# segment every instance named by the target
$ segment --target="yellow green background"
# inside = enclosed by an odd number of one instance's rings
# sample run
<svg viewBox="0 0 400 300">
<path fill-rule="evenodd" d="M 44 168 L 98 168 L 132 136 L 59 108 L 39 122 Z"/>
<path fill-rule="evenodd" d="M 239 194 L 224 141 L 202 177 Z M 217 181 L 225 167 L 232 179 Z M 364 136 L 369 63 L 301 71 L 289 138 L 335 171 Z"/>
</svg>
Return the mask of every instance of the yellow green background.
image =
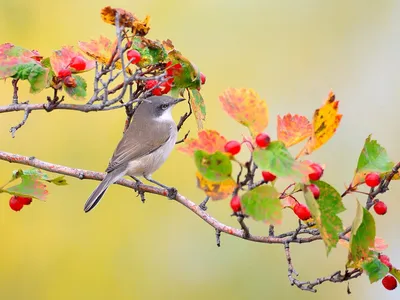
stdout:
<svg viewBox="0 0 400 300">
<path fill-rule="evenodd" d="M 396 0 L 371 1 L 318 0 L 290 1 L 250 1 L 228 0 L 178 1 L 155 0 L 139 1 L 48 1 L 0 0 L 0 43 L 9 42 L 31 49 L 37 49 L 45 56 L 64 45 L 73 45 L 103 35 L 112 38 L 115 28 L 101 21 L 99 12 L 102 7 L 110 5 L 134 12 L 141 18 L 148 14 L 152 16 L 150 38 L 157 39 L 170 38 L 181 52 L 195 63 L 208 78 L 202 90 L 208 109 L 206 127 L 218 130 L 229 139 L 240 139 L 245 130 L 222 111 L 218 97 L 227 87 L 246 87 L 255 89 L 269 105 L 270 117 L 269 133 L 276 138 L 276 115 L 290 112 L 312 116 L 313 111 L 321 105 L 331 89 L 336 93 L 343 119 L 335 137 L 310 158 L 326 165 L 324 178 L 342 192 L 351 179 L 364 139 L 371 133 L 388 151 L 393 160 L 400 160 L 399 126 L 400 2 Z M 98 182 L 67 178 L 70 185 L 63 187 L 50 186 L 50 194 L 46 202 L 37 201 L 17 213 L 8 208 L 9 195 L 0 195 L 0 299 L 44 299 L 325 299 L 400 299 L 400 289 L 388 293 L 379 283 L 370 286 L 366 275 L 350 283 L 352 294 L 347 297 L 346 284 L 323 284 L 316 295 L 304 292 L 290 286 L 287 278 L 287 268 L 282 245 L 259 245 L 222 234 L 222 248 L 216 248 L 214 230 L 185 208 L 176 203 L 157 196 L 147 195 L 147 202 L 143 205 L 133 191 L 119 186 L 111 187 L 99 206 L 87 215 L 82 206 Z M 22 119 L 23 112 L 0 114 L 0 150 L 31 156 L 54 163 L 99 171 L 103 171 L 121 135 L 125 118 L 123 110 L 85 114 L 72 111 L 34 112 L 12 140 L 8 130 Z M 346 260 L 346 250 L 338 245 L 327 259 L 323 244 L 293 245 L 293 260 L 302 281 L 329 274 L 343 267 Z M 175 150 L 167 162 L 154 176 L 156 180 L 173 186 L 198 204 L 205 195 L 195 187 L 195 169 L 192 158 Z M 394 265 L 400 267 L 399 214 L 399 182 L 394 182 L 389 193 L 381 197 L 389 206 L 388 215 L 376 217 L 378 235 L 384 238 L 390 246 L 386 252 L 392 259 Z M 236 220 L 230 217 L 229 201 L 210 202 L 208 212 L 228 225 L 238 226 Z M 44 102 L 50 91 L 30 96 L 27 83 L 21 83 L 20 98 L 35 103 Z M 8 105 L 12 99 L 11 84 L 8 80 L 0 83 L 0 105 Z M 347 224 L 354 218 L 355 196 L 349 196 L 343 201 L 348 211 L 342 215 Z M 20 166 L 0 161 L 0 183 L 7 181 L 12 171 Z M 285 211 L 283 224 L 277 231 L 290 229 L 297 224 L 293 214 Z M 267 234 L 267 225 L 247 221 L 254 234 Z M 183 129 L 191 129 L 191 136 L 195 136 L 195 122 L 192 118 Z M 176 119 L 185 110 L 183 105 L 174 112 Z M 366 199 L 358 195 L 360 202 Z"/>
</svg>

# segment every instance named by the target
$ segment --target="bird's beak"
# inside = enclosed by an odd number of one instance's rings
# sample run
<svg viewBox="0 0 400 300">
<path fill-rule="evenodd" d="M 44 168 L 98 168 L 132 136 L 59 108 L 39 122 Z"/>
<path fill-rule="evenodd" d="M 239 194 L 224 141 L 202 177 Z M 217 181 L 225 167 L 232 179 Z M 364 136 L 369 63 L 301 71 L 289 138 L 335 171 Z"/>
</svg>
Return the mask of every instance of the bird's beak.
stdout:
<svg viewBox="0 0 400 300">
<path fill-rule="evenodd" d="M 176 99 L 173 103 L 174 105 L 178 103 L 187 100 L 184 98 L 180 98 Z"/>
</svg>

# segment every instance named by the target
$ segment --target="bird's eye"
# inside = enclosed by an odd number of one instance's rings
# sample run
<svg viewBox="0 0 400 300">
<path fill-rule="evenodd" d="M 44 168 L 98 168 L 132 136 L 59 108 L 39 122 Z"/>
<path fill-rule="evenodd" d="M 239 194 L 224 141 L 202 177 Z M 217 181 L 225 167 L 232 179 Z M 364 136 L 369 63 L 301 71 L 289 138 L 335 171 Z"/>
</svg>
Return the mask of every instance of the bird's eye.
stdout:
<svg viewBox="0 0 400 300">
<path fill-rule="evenodd" d="M 169 106 L 170 105 L 164 104 L 163 104 L 159 107 L 163 110 L 166 110 Z"/>
</svg>

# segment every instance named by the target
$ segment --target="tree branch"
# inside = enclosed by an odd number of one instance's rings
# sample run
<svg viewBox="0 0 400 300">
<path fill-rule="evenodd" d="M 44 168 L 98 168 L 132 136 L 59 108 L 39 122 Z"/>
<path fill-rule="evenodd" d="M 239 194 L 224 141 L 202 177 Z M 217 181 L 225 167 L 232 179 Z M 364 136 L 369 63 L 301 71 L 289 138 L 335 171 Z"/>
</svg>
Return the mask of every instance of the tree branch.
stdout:
<svg viewBox="0 0 400 300">
<path fill-rule="evenodd" d="M 321 240 L 321 236 L 317 235 L 299 238 L 284 237 L 262 236 L 249 235 L 247 236 L 243 234 L 243 230 L 226 225 L 220 222 L 204 211 L 201 207 L 182 195 L 178 193 L 174 200 L 187 208 L 215 229 L 227 234 L 254 242 L 273 244 L 284 244 L 288 242 L 297 243 L 309 243 L 314 241 Z M 104 173 L 76 168 L 72 168 L 65 166 L 54 164 L 40 160 L 34 157 L 29 157 L 11 153 L 0 151 L 0 160 L 9 161 L 7 162 L 31 166 L 37 168 L 51 172 L 65 175 L 81 179 L 88 179 L 101 181 L 105 175 Z M 133 181 L 124 179 L 120 179 L 115 183 L 117 184 L 143 192 L 167 197 L 167 190 L 157 187 L 142 184 L 138 185 Z"/>
</svg>

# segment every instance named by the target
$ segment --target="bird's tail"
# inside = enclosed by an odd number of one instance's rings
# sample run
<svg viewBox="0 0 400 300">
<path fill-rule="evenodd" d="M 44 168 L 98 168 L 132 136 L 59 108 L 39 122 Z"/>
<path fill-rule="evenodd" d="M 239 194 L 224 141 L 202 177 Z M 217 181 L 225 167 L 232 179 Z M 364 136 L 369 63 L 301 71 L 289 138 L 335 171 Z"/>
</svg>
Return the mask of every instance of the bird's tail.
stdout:
<svg viewBox="0 0 400 300">
<path fill-rule="evenodd" d="M 84 209 L 85 212 L 88 212 L 96 206 L 101 199 L 108 188 L 111 185 L 121 178 L 123 177 L 124 173 L 117 169 L 107 174 L 100 184 L 99 185 L 93 192 L 88 199 L 85 204 Z"/>
</svg>

